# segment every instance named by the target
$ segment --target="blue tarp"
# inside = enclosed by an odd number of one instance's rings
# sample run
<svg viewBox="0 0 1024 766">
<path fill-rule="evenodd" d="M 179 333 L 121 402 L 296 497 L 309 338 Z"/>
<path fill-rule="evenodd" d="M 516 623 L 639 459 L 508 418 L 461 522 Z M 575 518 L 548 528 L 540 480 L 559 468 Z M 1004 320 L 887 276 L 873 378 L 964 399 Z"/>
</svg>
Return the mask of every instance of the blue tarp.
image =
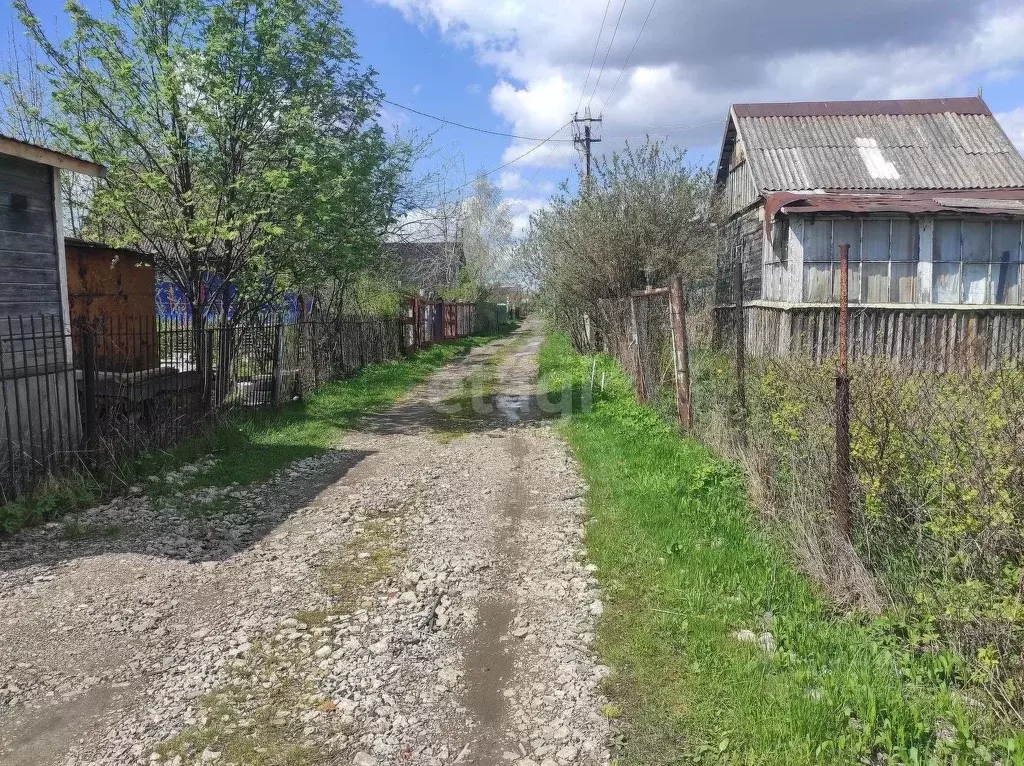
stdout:
<svg viewBox="0 0 1024 766">
<path fill-rule="evenodd" d="M 159 319 L 186 322 L 191 319 L 191 309 L 183 291 L 176 285 L 168 281 L 159 281 L 156 286 L 156 311 Z M 299 316 L 300 299 L 297 293 L 287 291 L 282 297 L 281 305 L 277 306 L 269 305 L 263 308 L 263 313 L 270 314 L 282 311 L 285 322 L 292 323 L 297 321 Z M 221 279 L 215 276 L 211 276 L 206 279 L 203 289 L 204 293 L 218 290 L 221 284 Z M 220 300 L 208 307 L 208 316 L 217 316 L 220 312 Z M 227 288 L 228 295 L 233 298 L 237 288 L 230 284 Z M 307 299 L 307 314 L 312 311 L 311 300 Z"/>
</svg>

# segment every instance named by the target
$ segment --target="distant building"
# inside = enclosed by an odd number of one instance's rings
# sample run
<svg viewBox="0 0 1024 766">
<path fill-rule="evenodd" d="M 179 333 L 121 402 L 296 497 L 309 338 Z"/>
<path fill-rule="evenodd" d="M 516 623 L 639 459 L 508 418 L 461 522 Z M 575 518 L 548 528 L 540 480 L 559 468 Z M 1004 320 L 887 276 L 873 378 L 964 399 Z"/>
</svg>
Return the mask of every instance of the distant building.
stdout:
<svg viewBox="0 0 1024 766">
<path fill-rule="evenodd" d="M 821 358 L 835 352 L 840 244 L 850 244 L 850 302 L 857 307 L 851 352 L 909 358 L 918 354 L 948 361 L 965 354 L 982 364 L 1024 356 L 1024 256 L 1021 251 L 1024 216 L 1024 161 L 980 97 L 922 100 L 736 104 L 729 111 L 717 174 L 727 210 L 722 249 L 718 257 L 716 291 L 720 329 L 727 333 L 737 296 L 737 274 L 742 282 L 748 348 L 757 355 L 803 351 Z"/>
</svg>

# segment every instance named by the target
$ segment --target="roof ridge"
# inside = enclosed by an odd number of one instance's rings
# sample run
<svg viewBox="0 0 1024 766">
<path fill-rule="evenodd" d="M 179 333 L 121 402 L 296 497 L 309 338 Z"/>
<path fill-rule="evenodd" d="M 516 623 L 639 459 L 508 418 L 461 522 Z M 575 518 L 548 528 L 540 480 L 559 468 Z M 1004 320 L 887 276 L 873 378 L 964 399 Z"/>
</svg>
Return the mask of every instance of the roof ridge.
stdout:
<svg viewBox="0 0 1024 766">
<path fill-rule="evenodd" d="M 880 115 L 903 116 L 950 113 L 968 115 L 992 116 L 992 112 L 980 96 L 918 99 L 827 101 L 746 103 L 733 104 L 732 109 L 738 118 L 779 117 L 852 116 L 876 116 Z"/>
</svg>

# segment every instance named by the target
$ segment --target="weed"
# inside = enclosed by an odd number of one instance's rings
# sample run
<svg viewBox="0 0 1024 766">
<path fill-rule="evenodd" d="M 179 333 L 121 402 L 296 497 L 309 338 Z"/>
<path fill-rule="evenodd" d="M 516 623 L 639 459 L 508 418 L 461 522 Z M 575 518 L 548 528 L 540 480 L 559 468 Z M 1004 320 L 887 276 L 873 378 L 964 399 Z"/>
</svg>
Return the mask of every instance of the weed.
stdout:
<svg viewBox="0 0 1024 766">
<path fill-rule="evenodd" d="M 588 483 L 587 547 L 605 591 L 605 612 L 599 625 L 597 645 L 602 661 L 613 669 L 606 686 L 612 704 L 621 710 L 618 754 L 621 764 L 720 763 L 753 764 L 959 763 L 1015 762 L 1024 738 L 1000 727 L 987 710 L 965 704 L 964 675 L 956 660 L 930 651 L 927 626 L 875 623 L 867 615 L 834 615 L 809 580 L 795 570 L 784 545 L 761 534 L 749 508 L 740 474 L 699 444 L 682 438 L 651 409 L 637 404 L 623 372 L 602 358 L 607 385 L 590 410 L 577 412 L 563 427 Z M 593 361 L 575 355 L 566 337 L 554 334 L 541 347 L 541 374 L 579 391 L 587 385 Z M 757 642 L 733 638 L 739 630 L 772 634 L 770 652 Z"/>
</svg>

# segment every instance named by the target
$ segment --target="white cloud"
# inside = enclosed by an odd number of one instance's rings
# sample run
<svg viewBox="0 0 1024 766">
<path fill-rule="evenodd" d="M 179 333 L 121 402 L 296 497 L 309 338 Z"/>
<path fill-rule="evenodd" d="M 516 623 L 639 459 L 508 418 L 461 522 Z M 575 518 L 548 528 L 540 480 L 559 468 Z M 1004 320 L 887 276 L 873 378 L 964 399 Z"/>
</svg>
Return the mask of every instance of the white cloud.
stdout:
<svg viewBox="0 0 1024 766">
<path fill-rule="evenodd" d="M 870 0 L 841 4 L 811 0 L 780 0 L 774 3 L 752 3 L 747 0 L 661 0 L 640 36 L 649 2 L 628 2 L 598 86 L 598 73 L 620 5 L 614 0 L 585 95 L 583 91 L 605 3 L 562 0 L 376 0 L 401 10 L 410 21 L 437 28 L 455 44 L 469 47 L 481 63 L 495 68 L 500 81 L 490 91 L 491 109 L 509 121 L 517 135 L 549 136 L 582 105 L 604 113 L 605 141 L 599 149 L 614 148 L 619 137 L 665 132 L 683 146 L 717 145 L 729 102 L 754 101 L 914 97 L 971 94 L 979 80 L 1012 79 L 1024 75 L 1024 3 L 992 0 L 965 3 L 960 0 Z M 575 155 L 571 143 L 548 144 L 516 165 L 565 166 Z M 504 162 L 522 154 L 533 144 L 513 141 L 504 154 Z M 640 40 L 624 70 L 632 44 Z"/>
<path fill-rule="evenodd" d="M 1020 152 L 1024 153 L 1024 104 L 1011 111 L 996 114 L 996 117 L 1009 137 L 1015 144 Z"/>
<path fill-rule="evenodd" d="M 523 177 L 518 171 L 504 171 L 498 176 L 497 185 L 505 192 L 517 192 L 526 184 Z"/>
<path fill-rule="evenodd" d="M 513 232 L 515 237 L 522 237 L 527 231 L 529 227 L 529 220 L 531 215 L 544 207 L 549 201 L 549 197 L 525 197 L 521 198 L 511 197 L 506 199 L 512 215 Z"/>
</svg>

